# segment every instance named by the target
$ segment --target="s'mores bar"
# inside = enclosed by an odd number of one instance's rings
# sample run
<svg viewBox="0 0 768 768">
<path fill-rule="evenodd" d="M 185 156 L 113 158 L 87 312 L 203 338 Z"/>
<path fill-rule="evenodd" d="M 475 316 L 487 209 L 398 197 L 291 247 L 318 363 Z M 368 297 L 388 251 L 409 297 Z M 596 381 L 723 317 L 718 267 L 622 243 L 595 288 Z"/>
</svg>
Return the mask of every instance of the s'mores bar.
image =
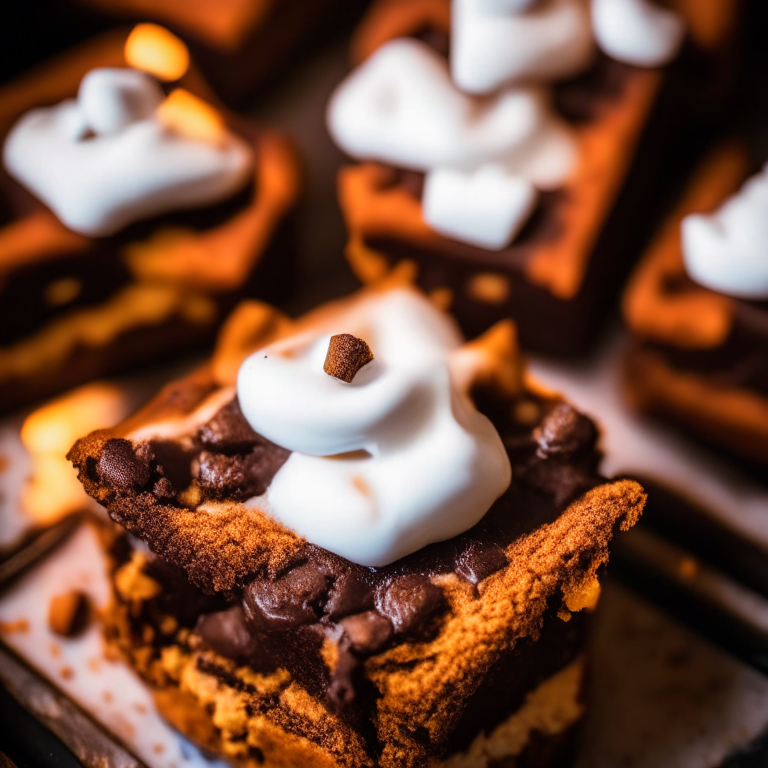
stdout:
<svg viewBox="0 0 768 768">
<path fill-rule="evenodd" d="M 108 33 L 0 89 L 0 141 L 4 147 L 0 177 L 0 298 L 4 319 L 0 331 L 0 409 L 6 410 L 135 365 L 145 364 L 212 341 L 220 323 L 239 300 L 247 296 L 282 301 L 291 289 L 296 254 L 294 216 L 300 188 L 300 171 L 295 150 L 287 138 L 224 110 L 197 70 L 184 43 L 162 27 L 143 23 L 130 31 Z"/>
<path fill-rule="evenodd" d="M 169 721 L 198 744 L 239 766 L 416 767 L 556 766 L 569 757 L 585 709 L 587 632 L 614 534 L 636 524 L 646 498 L 637 482 L 600 477 L 597 426 L 557 395 L 540 387 L 526 375 L 512 322 L 502 322 L 474 341 L 465 343 L 455 323 L 412 286 L 388 283 L 327 305 L 293 321 L 265 304 L 242 303 L 226 324 L 211 362 L 186 378 L 169 385 L 145 408 L 115 429 L 97 431 L 77 442 L 69 454 L 88 493 L 103 505 L 119 527 L 110 549 L 114 598 L 107 620 L 107 643 L 152 686 L 159 709 Z"/>
<path fill-rule="evenodd" d="M 657 4 L 656 0 L 529 0 L 511 3 L 463 0 L 380 0 L 371 10 L 353 43 L 354 70 L 335 92 L 328 105 L 327 123 L 334 140 L 356 162 L 340 170 L 337 191 L 349 234 L 346 256 L 363 283 L 374 283 L 400 263 L 410 265 L 414 279 L 439 305 L 455 314 L 465 332 L 474 336 L 507 316 L 515 319 L 523 348 L 554 355 L 578 355 L 590 348 L 653 222 L 662 193 L 681 152 L 677 139 L 687 120 L 711 110 L 724 75 L 740 4 L 722 0 Z"/>
<path fill-rule="evenodd" d="M 756 173 L 744 143 L 734 140 L 720 146 L 705 159 L 673 214 L 648 248 L 632 278 L 624 298 L 624 316 L 634 338 L 625 359 L 624 386 L 629 402 L 641 411 L 678 424 L 690 432 L 760 466 L 768 465 L 768 264 L 765 207 L 768 196 L 768 170 Z"/>
</svg>

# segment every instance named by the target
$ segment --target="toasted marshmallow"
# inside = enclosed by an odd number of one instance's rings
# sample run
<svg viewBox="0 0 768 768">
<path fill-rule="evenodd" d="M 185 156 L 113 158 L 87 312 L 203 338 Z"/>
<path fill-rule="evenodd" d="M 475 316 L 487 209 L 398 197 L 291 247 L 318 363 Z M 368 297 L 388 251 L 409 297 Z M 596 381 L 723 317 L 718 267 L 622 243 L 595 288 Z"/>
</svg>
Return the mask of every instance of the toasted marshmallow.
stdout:
<svg viewBox="0 0 768 768">
<path fill-rule="evenodd" d="M 768 164 L 762 172 L 746 182 L 740 192 L 728 200 L 715 213 L 689 215 L 682 221 L 682 241 L 685 266 L 691 278 L 700 284 L 713 290 L 733 297 L 756 300 L 768 299 L 768 181 Z"/>
<path fill-rule="evenodd" d="M 425 221 L 437 231 L 486 248 L 502 248 L 510 242 L 532 210 L 533 187 L 547 189 L 558 187 L 573 169 L 578 152 L 572 131 L 554 114 L 546 90 L 532 87 L 508 89 L 479 104 L 476 98 L 460 92 L 452 82 L 445 60 L 423 43 L 409 39 L 397 39 L 383 46 L 348 78 L 335 92 L 328 107 L 328 126 L 336 142 L 353 157 L 429 172 L 424 210 Z M 465 206 L 468 187 L 487 201 L 495 197 L 502 184 L 506 188 L 475 224 L 466 216 L 451 222 L 452 212 Z M 483 166 L 493 166 L 498 172 L 479 172 Z M 523 200 L 513 190 L 528 189 Z"/>
<path fill-rule="evenodd" d="M 652 0 L 592 0 L 592 23 L 599 46 L 607 55 L 621 62 L 642 67 L 658 67 L 666 65 L 675 58 L 682 44 L 686 30 L 684 22 L 679 13 L 659 6 Z"/>
<path fill-rule="evenodd" d="M 467 354 L 454 323 L 413 290 L 395 289 L 371 298 L 328 323 L 260 350 L 243 362 L 236 387 L 242 412 L 252 427 L 271 441 L 293 452 L 274 478 L 265 495 L 248 501 L 308 540 L 356 563 L 374 567 L 384 566 L 431 543 L 455 536 L 476 524 L 511 483 L 511 466 L 501 439 L 490 421 L 477 411 L 469 395 L 473 355 Z M 375 356 L 348 384 L 323 372 L 331 335 L 348 333 L 368 342 Z"/>
<path fill-rule="evenodd" d="M 9 133 L 2 152 L 6 170 L 45 203 L 67 227 L 85 236 L 110 236 L 133 222 L 175 210 L 209 205 L 231 196 L 248 181 L 253 161 L 251 147 L 227 130 L 214 143 L 192 139 L 182 132 L 169 129 L 156 118 L 165 99 L 156 81 L 140 71 L 127 69 L 102 69 L 89 72 L 82 82 L 77 100 L 68 100 L 49 108 L 34 109 L 22 116 Z"/>
<path fill-rule="evenodd" d="M 468 93 L 481 94 L 491 93 L 504 85 L 558 80 L 575 76 L 589 67 L 595 52 L 595 44 L 586 0 L 552 0 L 535 4 L 480 0 L 453 0 L 451 52 L 451 71 L 457 86 Z"/>
</svg>

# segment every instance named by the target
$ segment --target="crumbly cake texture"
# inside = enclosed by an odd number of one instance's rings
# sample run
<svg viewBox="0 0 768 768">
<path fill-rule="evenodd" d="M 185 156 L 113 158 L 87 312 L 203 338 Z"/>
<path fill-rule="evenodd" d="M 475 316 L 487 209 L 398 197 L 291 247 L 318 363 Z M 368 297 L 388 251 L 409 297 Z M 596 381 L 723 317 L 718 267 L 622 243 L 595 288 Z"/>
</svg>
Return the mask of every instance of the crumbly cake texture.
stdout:
<svg viewBox="0 0 768 768">
<path fill-rule="evenodd" d="M 687 275 L 683 259 L 680 226 L 685 215 L 712 212 L 737 191 L 750 174 L 750 160 L 744 146 L 733 141 L 716 149 L 702 164 L 677 207 L 645 253 L 628 286 L 623 301 L 623 314 L 635 340 L 625 356 L 624 385 L 628 401 L 637 409 L 677 423 L 689 431 L 757 463 L 768 465 L 768 358 L 765 351 L 768 340 L 768 303 L 734 299 L 696 284 Z"/>
<path fill-rule="evenodd" d="M 512 244 L 499 251 L 490 251 L 442 236 L 425 224 L 421 209 L 423 175 L 375 163 L 355 163 L 339 170 L 338 193 L 348 232 L 346 256 L 361 282 L 374 284 L 398 264 L 412 263 L 415 281 L 455 314 L 467 334 L 475 336 L 503 317 L 515 318 L 524 348 L 564 356 L 582 353 L 595 339 L 596 331 L 636 256 L 626 244 L 641 241 L 651 222 L 636 213 L 640 208 L 647 217 L 654 216 L 657 185 L 672 162 L 665 155 L 680 127 L 679 116 L 700 107 L 692 95 L 718 81 L 702 75 L 733 38 L 737 6 L 722 0 L 697 5 L 683 0 L 674 3 L 687 20 L 691 42 L 680 58 L 692 57 L 692 67 L 675 63 L 664 69 L 637 69 L 598 55 L 593 70 L 572 81 L 556 84 L 553 96 L 558 111 L 574 126 L 579 150 L 579 164 L 562 189 L 542 194 L 535 213 Z M 375 3 L 352 42 L 353 59 L 359 63 L 388 41 L 405 35 L 420 38 L 444 54 L 449 50 L 450 8 L 449 0 L 381 0 Z M 729 69 L 722 64 L 713 69 L 718 76 Z M 691 71 L 698 73 L 692 84 Z"/>
<path fill-rule="evenodd" d="M 155 687 L 165 715 L 193 738 L 245 764 L 413 767 L 431 765 L 467 752 L 481 732 L 490 740 L 504 719 L 522 711 L 541 685 L 575 662 L 584 645 L 579 612 L 593 607 L 599 594 L 598 575 L 607 562 L 612 536 L 637 522 L 646 499 L 641 487 L 633 481 L 606 482 L 597 476 L 594 424 L 525 378 L 510 323 L 493 329 L 472 345 L 487 357 L 478 375 L 476 400 L 500 428 L 513 464 L 513 484 L 476 528 L 453 540 L 431 546 L 383 569 L 364 569 L 309 544 L 241 501 L 258 493 L 284 460 L 284 452 L 250 433 L 233 399 L 235 375 L 244 356 L 269 342 L 323 320 L 383 285 L 294 321 L 256 302 L 242 305 L 226 325 L 211 363 L 189 377 L 168 387 L 140 413 L 114 430 L 96 432 L 78 442 L 69 454 L 85 487 L 128 532 L 148 543 L 155 555 L 125 554 L 115 557 L 115 600 L 110 631 L 114 646 Z M 531 715 L 531 728 L 509 725 L 522 755 L 534 733 L 558 741 L 576 724 L 581 706 L 574 694 L 569 716 Z M 502 679 L 509 690 L 494 691 L 503 704 L 488 708 L 495 680 Z M 497 748 L 474 746 L 483 760 Z M 492 759 L 455 765 L 494 765 Z M 162 573 L 170 568 L 183 576 L 170 579 Z"/>
<path fill-rule="evenodd" d="M 0 410 L 5 410 L 103 376 L 212 340 L 221 321 L 244 295 L 281 301 L 291 288 L 296 247 L 293 217 L 302 177 L 295 149 L 287 138 L 222 110 L 229 127 L 243 137 L 255 150 L 253 182 L 231 199 L 191 212 L 181 211 L 130 226 L 113 237 L 96 239 L 79 236 L 62 225 L 53 213 L 0 169 L 0 298 L 9 318 L 0 331 Z M 126 67 L 123 49 L 129 31 L 120 29 L 87 42 L 0 89 L 0 141 L 20 115 L 37 106 L 57 103 L 76 94 L 83 75 L 95 67 Z M 215 105 L 218 100 L 194 65 L 177 84 Z"/>
</svg>

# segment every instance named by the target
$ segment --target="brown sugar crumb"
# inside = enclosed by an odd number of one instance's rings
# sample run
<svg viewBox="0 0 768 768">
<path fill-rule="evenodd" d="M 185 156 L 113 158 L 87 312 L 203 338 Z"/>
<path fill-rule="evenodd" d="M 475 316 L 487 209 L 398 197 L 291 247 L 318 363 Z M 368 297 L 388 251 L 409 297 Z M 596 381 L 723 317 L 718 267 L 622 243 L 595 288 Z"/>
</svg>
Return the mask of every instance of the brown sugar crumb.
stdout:
<svg viewBox="0 0 768 768">
<path fill-rule="evenodd" d="M 17 632 L 23 634 L 29 632 L 29 622 L 25 619 L 21 619 L 11 622 L 0 622 L 0 633 L 5 634 L 9 634 Z"/>
<path fill-rule="evenodd" d="M 358 371 L 374 359 L 374 355 L 366 342 L 350 334 L 339 334 L 331 337 L 327 355 L 323 368 L 326 373 L 347 383 L 351 383 Z"/>
<path fill-rule="evenodd" d="M 64 666 L 60 671 L 61 678 L 65 680 L 69 680 L 73 679 L 75 674 L 73 669 L 68 666 Z"/>
<path fill-rule="evenodd" d="M 83 632 L 87 625 L 90 617 L 90 603 L 87 596 L 82 591 L 72 590 L 66 593 L 52 597 L 49 606 L 48 623 L 51 630 L 62 637 L 71 638 Z"/>
</svg>

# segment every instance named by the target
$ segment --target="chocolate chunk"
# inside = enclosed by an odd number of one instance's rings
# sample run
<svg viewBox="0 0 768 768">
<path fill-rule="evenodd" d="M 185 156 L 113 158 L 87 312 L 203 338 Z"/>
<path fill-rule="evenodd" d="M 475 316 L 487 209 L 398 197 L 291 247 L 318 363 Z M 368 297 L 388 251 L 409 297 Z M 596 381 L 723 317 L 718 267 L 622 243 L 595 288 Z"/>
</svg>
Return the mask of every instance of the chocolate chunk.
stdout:
<svg viewBox="0 0 768 768">
<path fill-rule="evenodd" d="M 310 562 L 296 568 L 277 580 L 256 579 L 246 587 L 243 600 L 246 616 L 251 625 L 265 632 L 276 632 L 290 630 L 302 625 L 315 622 L 321 613 L 321 603 L 327 593 L 330 581 L 330 575 L 322 564 Z"/>
<path fill-rule="evenodd" d="M 472 542 L 461 554 L 457 560 L 456 571 L 473 584 L 477 584 L 489 576 L 505 567 L 509 563 L 503 549 L 496 544 L 488 542 L 484 543 Z"/>
<path fill-rule="evenodd" d="M 258 646 L 257 639 L 248 628 L 242 606 L 236 605 L 226 610 L 200 616 L 195 627 L 195 633 L 200 636 L 211 649 L 223 656 L 236 661 L 245 661 L 256 653 Z"/>
<path fill-rule="evenodd" d="M 349 334 L 332 335 L 323 368 L 326 373 L 347 383 L 351 383 L 359 370 L 374 359 L 373 353 L 365 341 Z"/>
<path fill-rule="evenodd" d="M 205 448 L 217 452 L 230 454 L 239 453 L 248 453 L 256 445 L 264 440 L 252 429 L 242 413 L 237 398 L 235 398 L 217 412 L 212 419 L 198 429 L 197 440 Z"/>
<path fill-rule="evenodd" d="M 343 618 L 340 623 L 350 641 L 352 650 L 362 655 L 372 655 L 385 645 L 393 634 L 393 628 L 391 622 L 386 618 L 374 611 L 368 611 Z"/>
<path fill-rule="evenodd" d="M 383 594 L 378 597 L 378 611 L 391 621 L 397 634 L 405 635 L 417 631 L 431 617 L 446 606 L 441 588 L 431 583 L 427 577 L 419 575 L 405 575 L 392 582 Z"/>
<path fill-rule="evenodd" d="M 566 463 L 534 457 L 529 463 L 517 468 L 515 476 L 517 480 L 552 497 L 556 507 L 563 508 L 579 495 L 595 485 L 595 476 L 579 467 Z"/>
<path fill-rule="evenodd" d="M 151 452 L 147 450 L 146 446 L 141 446 L 135 451 L 131 442 L 121 438 L 112 438 L 105 443 L 97 465 L 98 474 L 105 483 L 122 490 L 137 489 L 143 488 L 150 479 L 151 473 L 149 463 L 152 457 Z"/>
<path fill-rule="evenodd" d="M 287 459 L 290 452 L 271 444 L 258 445 L 245 455 L 229 455 L 207 451 L 202 451 L 193 466 L 193 474 L 205 492 L 213 497 L 241 500 L 260 495 L 264 493 L 278 470 Z"/>
<path fill-rule="evenodd" d="M 554 408 L 534 431 L 533 435 L 538 445 L 537 454 L 541 457 L 554 457 L 573 458 L 590 450 L 594 447 L 597 437 L 597 431 L 592 421 L 566 403 L 561 403 Z"/>
<path fill-rule="evenodd" d="M 345 571 L 337 575 L 330 590 L 328 598 L 324 608 L 325 615 L 334 620 L 374 607 L 373 593 L 369 585 L 355 571 Z"/>
<path fill-rule="evenodd" d="M 351 652 L 350 645 L 347 638 L 342 638 L 338 645 L 338 653 L 335 666 L 332 672 L 327 691 L 327 697 L 334 710 L 339 711 L 352 704 L 355 698 L 355 691 L 353 676 L 359 667 L 360 663 Z"/>
<path fill-rule="evenodd" d="M 49 605 L 48 622 L 50 629 L 55 633 L 63 637 L 70 638 L 76 636 L 84 631 L 88 623 L 91 612 L 89 599 L 82 591 L 72 590 L 66 593 L 58 595 L 52 598 Z"/>
</svg>

